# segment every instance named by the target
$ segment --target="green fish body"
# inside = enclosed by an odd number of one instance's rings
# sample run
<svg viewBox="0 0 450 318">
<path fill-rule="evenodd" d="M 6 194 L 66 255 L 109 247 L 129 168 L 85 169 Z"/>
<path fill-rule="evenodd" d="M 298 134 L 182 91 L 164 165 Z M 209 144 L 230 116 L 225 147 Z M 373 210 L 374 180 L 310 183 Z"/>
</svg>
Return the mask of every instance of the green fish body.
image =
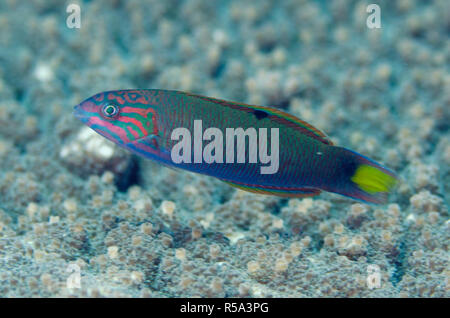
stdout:
<svg viewBox="0 0 450 318">
<path fill-rule="evenodd" d="M 385 202 L 388 194 L 398 180 L 393 172 L 370 159 L 343 147 L 334 146 L 327 136 L 318 129 L 294 116 L 275 108 L 243 104 L 178 91 L 158 90 L 120 90 L 96 94 L 75 107 L 75 115 L 94 130 L 119 145 L 139 155 L 167 165 L 218 178 L 235 187 L 255 193 L 276 195 L 284 197 L 302 197 L 318 195 L 322 190 L 341 194 L 364 202 L 379 203 Z"/>
</svg>

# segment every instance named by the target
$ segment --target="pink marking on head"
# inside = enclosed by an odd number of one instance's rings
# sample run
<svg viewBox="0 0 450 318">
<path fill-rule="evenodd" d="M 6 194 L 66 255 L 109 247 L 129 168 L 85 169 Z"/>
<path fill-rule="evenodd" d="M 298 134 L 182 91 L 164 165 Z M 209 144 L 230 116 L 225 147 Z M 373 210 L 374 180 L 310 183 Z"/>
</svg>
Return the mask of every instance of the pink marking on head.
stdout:
<svg viewBox="0 0 450 318">
<path fill-rule="evenodd" d="M 124 113 L 136 113 L 144 117 L 147 117 L 148 113 L 151 112 L 153 113 L 154 111 L 150 108 L 145 108 L 147 109 L 136 107 L 124 106 L 126 107 L 121 108 L 121 112 Z"/>
<path fill-rule="evenodd" d="M 93 97 L 94 100 L 100 102 L 104 100 L 105 95 L 104 93 L 100 93 Z"/>
<path fill-rule="evenodd" d="M 117 135 L 122 143 L 126 143 L 129 142 L 129 141 L 126 135 L 126 131 L 122 128 L 98 117 L 92 116 L 89 120 L 87 124 L 89 126 L 96 125 L 103 126 Z M 118 141 L 114 138 L 110 139 L 117 143 Z"/>
<path fill-rule="evenodd" d="M 159 129 L 156 121 L 156 117 L 154 116 L 152 117 L 153 129 L 152 134 L 157 135 L 159 134 Z"/>
<path fill-rule="evenodd" d="M 125 95 L 124 93 L 124 96 L 127 102 L 132 103 L 132 104 L 135 103 L 147 104 L 148 103 L 146 99 L 142 96 L 134 100 L 130 98 L 130 95 L 134 94 L 137 95 L 141 95 L 136 91 L 129 91 L 128 93 L 127 91 Z"/>
<path fill-rule="evenodd" d="M 152 114 L 153 134 L 158 134 L 159 131 L 156 119 L 156 113 L 154 109 L 152 108 L 146 108 L 146 109 L 134 107 L 126 106 L 122 108 L 121 109 L 121 113 L 136 113 L 146 118 L 150 112 Z"/>
<path fill-rule="evenodd" d="M 120 105 L 123 105 L 125 102 L 123 98 L 112 93 L 109 93 L 108 95 L 108 99 L 117 101 Z"/>
<path fill-rule="evenodd" d="M 130 89 L 128 90 L 124 90 L 116 91 L 117 94 L 124 95 L 131 93 L 137 94 L 141 94 L 141 91 L 140 90 Z"/>
<path fill-rule="evenodd" d="M 81 108 L 85 111 L 87 112 L 91 112 L 93 113 L 98 111 L 98 107 L 100 106 L 93 102 L 88 100 L 89 101 L 86 101 L 81 104 Z"/>
<path fill-rule="evenodd" d="M 140 137 L 138 132 L 137 132 L 129 126 L 127 126 L 128 131 L 133 135 L 136 139 Z"/>
<path fill-rule="evenodd" d="M 121 116 L 116 120 L 127 123 L 131 123 L 137 126 L 141 131 L 144 136 L 145 136 L 148 134 L 145 128 L 143 127 L 142 122 L 134 118 L 125 116 Z"/>
</svg>

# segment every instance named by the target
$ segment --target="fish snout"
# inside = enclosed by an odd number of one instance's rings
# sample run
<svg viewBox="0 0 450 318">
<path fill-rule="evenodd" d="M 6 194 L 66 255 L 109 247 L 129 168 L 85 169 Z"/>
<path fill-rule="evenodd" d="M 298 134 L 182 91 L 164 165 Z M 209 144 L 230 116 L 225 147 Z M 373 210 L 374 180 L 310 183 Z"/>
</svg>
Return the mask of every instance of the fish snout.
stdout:
<svg viewBox="0 0 450 318">
<path fill-rule="evenodd" d="M 73 106 L 73 112 L 72 112 L 75 117 L 84 123 L 85 123 L 88 121 L 88 117 L 85 111 L 81 106 L 81 104 L 80 104 Z"/>
</svg>

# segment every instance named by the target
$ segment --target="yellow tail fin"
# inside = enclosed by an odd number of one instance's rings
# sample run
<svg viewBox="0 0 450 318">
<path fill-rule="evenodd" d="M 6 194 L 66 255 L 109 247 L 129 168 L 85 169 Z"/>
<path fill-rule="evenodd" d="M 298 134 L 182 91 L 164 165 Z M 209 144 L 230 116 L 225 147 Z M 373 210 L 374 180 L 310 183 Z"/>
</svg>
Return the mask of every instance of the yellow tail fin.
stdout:
<svg viewBox="0 0 450 318">
<path fill-rule="evenodd" d="M 397 179 L 390 175 L 371 165 L 363 164 L 359 165 L 351 179 L 360 189 L 372 195 L 379 193 L 386 193 L 390 192 L 392 188 L 396 185 Z"/>
</svg>

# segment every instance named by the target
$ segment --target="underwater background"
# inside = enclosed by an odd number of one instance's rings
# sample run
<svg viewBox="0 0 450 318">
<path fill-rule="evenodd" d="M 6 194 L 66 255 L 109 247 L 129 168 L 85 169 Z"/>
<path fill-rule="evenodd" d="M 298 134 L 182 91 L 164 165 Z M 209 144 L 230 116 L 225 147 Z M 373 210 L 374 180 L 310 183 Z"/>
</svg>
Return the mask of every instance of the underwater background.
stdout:
<svg viewBox="0 0 450 318">
<path fill-rule="evenodd" d="M 449 297 L 449 256 L 450 226 L 448 208 L 450 185 L 450 40 L 449 4 L 447 0 L 349 1 L 260 0 L 120 1 L 1 0 L 0 5 L 0 297 L 432 297 Z M 219 98 L 281 108 L 323 130 L 338 145 L 348 147 L 380 162 L 397 172 L 402 180 L 386 205 L 367 205 L 327 192 L 313 198 L 286 199 L 243 192 L 210 177 L 170 169 L 127 153 L 83 125 L 72 114 L 73 106 L 97 92 L 130 88 L 176 89 Z M 366 22 L 371 13 L 365 10 L 371 2 L 380 5 L 381 28 L 369 28 Z M 76 4 L 80 7 L 81 28 L 68 27 L 68 5 Z"/>
</svg>

